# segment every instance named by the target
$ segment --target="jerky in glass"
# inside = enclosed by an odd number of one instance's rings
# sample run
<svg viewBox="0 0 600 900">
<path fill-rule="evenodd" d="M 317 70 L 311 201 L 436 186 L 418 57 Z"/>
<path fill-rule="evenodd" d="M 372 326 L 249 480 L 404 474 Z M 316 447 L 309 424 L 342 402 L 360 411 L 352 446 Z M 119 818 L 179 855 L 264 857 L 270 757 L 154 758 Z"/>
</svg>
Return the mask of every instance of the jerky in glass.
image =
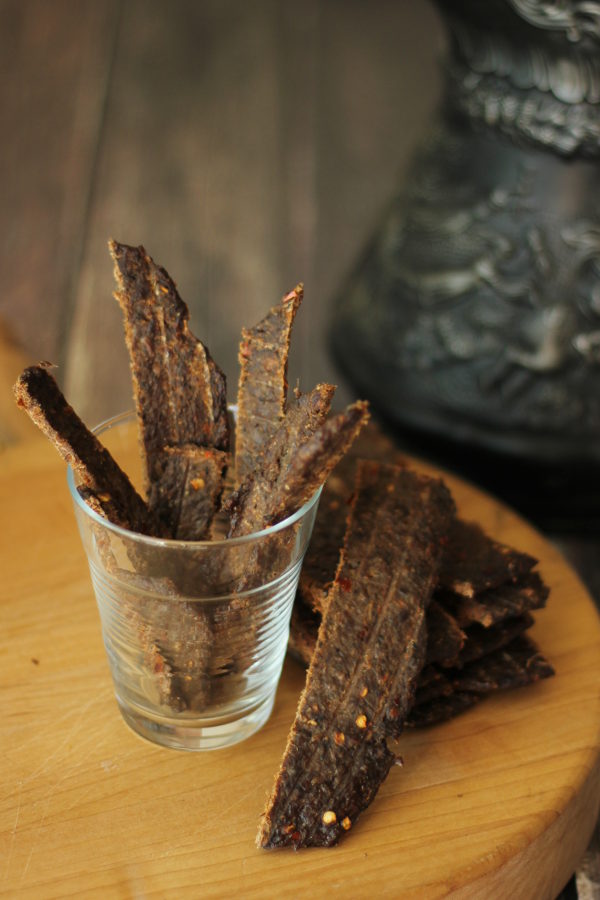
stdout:
<svg viewBox="0 0 600 900">
<path fill-rule="evenodd" d="M 304 554 L 308 545 L 318 504 L 319 491 L 300 510 L 277 525 L 241 538 L 226 539 L 227 521 L 215 519 L 212 541 L 165 540 L 134 533 L 114 525 L 91 509 L 78 493 L 73 473 L 69 468 L 68 481 L 99 610 L 103 636 L 118 705 L 126 722 L 139 734 L 161 745 L 190 750 L 214 749 L 234 744 L 252 735 L 267 721 L 272 709 L 286 651 L 291 611 Z M 140 466 L 135 416 L 124 414 L 95 430 L 121 466 L 136 480 L 135 468 Z"/>
</svg>

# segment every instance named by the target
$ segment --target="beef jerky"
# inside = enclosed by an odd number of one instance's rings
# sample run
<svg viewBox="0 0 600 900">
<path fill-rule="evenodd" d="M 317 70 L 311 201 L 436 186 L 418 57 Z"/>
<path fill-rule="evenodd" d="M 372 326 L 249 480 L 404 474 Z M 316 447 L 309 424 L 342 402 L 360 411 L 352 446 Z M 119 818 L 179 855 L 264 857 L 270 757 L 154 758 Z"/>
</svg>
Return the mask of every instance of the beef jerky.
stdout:
<svg viewBox="0 0 600 900">
<path fill-rule="evenodd" d="M 15 385 L 14 390 L 17 404 L 26 411 L 34 422 L 50 440 L 63 458 L 72 468 L 78 482 L 78 489 L 83 498 L 100 514 L 121 527 L 144 534 L 161 535 L 162 531 L 159 524 L 129 480 L 108 451 L 85 425 L 65 399 L 56 382 L 48 370 L 48 364 L 28 367 L 21 375 Z"/>
<path fill-rule="evenodd" d="M 181 447 L 165 447 L 158 479 L 150 488 L 149 504 L 164 525 L 166 533 L 179 540 L 203 540 L 209 537 L 210 526 L 222 492 L 224 474 L 228 457 L 226 452 L 189 444 Z"/>
<path fill-rule="evenodd" d="M 287 375 L 288 358 L 292 325 L 303 295 L 303 285 L 298 285 L 253 328 L 243 330 L 239 351 L 240 373 L 237 398 L 238 408 L 236 424 L 236 471 L 235 480 L 238 485 L 254 470 L 257 458 L 266 444 L 272 439 L 285 413 L 288 388 Z"/>
<path fill-rule="evenodd" d="M 240 487 L 229 496 L 222 506 L 231 518 L 230 536 L 238 536 L 263 528 L 268 521 L 271 500 L 270 496 L 289 463 L 296 449 L 309 439 L 324 422 L 329 411 L 335 388 L 327 384 L 319 384 L 310 393 L 297 396 L 290 406 L 268 446 L 257 458 L 255 470 L 248 476 Z"/>
<path fill-rule="evenodd" d="M 399 736 L 425 654 L 425 611 L 435 584 L 442 555 L 442 545 L 455 510 L 450 494 L 441 482 L 373 461 L 359 464 L 357 484 L 342 555 L 284 757 L 260 827 L 257 842 L 261 847 L 328 845 L 335 844 L 370 803 L 395 760 L 386 739 Z"/>
<path fill-rule="evenodd" d="M 485 667 L 492 654 L 498 650 L 511 644 L 528 629 L 533 625 L 533 618 L 526 614 L 487 629 L 475 626 L 468 630 L 464 647 L 452 666 L 443 667 L 438 664 L 430 664 L 424 668 L 419 679 L 414 705 L 419 705 L 434 698 L 451 693 L 458 687 L 465 687 L 463 668 L 478 661 Z"/>
<path fill-rule="evenodd" d="M 463 646 L 468 646 L 467 635 L 458 626 L 455 619 L 432 598 L 426 613 L 427 643 L 426 664 L 451 665 L 456 663 Z M 310 593 L 306 595 L 300 587 L 294 605 L 290 627 L 289 649 L 304 665 L 309 665 L 316 643 L 321 617 L 320 612 L 314 609 L 312 602 L 314 596 Z"/>
<path fill-rule="evenodd" d="M 189 331 L 189 312 L 167 272 L 155 264 L 142 247 L 131 247 L 111 241 L 109 245 L 114 262 L 118 289 L 115 294 L 124 315 L 126 341 L 130 356 L 136 405 L 140 419 L 149 482 L 154 481 L 164 448 L 193 444 L 227 450 L 229 439 L 225 379 L 204 345 Z"/>
<path fill-rule="evenodd" d="M 477 523 L 467 522 L 457 519 L 449 540 L 440 575 L 439 587 L 466 597 L 472 597 L 480 592 L 520 578 L 531 570 L 538 561 L 533 557 L 494 540 L 487 535 Z"/>
<path fill-rule="evenodd" d="M 454 663 L 455 667 L 462 667 L 468 663 L 482 658 L 508 644 L 516 637 L 532 627 L 534 620 L 530 613 L 526 612 L 520 615 L 504 619 L 496 624 L 486 628 L 476 623 L 465 629 L 466 639 L 463 647 Z"/>
<path fill-rule="evenodd" d="M 230 536 L 236 537 L 251 533 L 281 521 L 298 509 L 312 497 L 316 490 L 320 487 L 368 419 L 368 404 L 363 401 L 357 401 L 341 413 L 327 420 L 307 439 L 295 449 L 279 454 L 277 435 L 264 455 L 263 467 L 254 478 L 248 479 L 229 505 L 232 517 Z M 279 429 L 286 429 L 285 419 Z"/>
<path fill-rule="evenodd" d="M 519 635 L 508 645 L 489 654 L 481 660 L 474 661 L 464 668 L 456 678 L 460 689 L 480 693 L 486 693 L 492 690 L 501 689 L 523 685 L 552 675 L 554 671 L 551 665 L 539 651 L 534 642 L 527 635 Z"/>
<path fill-rule="evenodd" d="M 110 569 L 119 593 L 119 608 L 124 620 L 137 636 L 137 642 L 142 651 L 144 668 L 148 674 L 150 685 L 158 694 L 157 701 L 175 711 L 203 709 L 210 703 L 211 685 L 211 666 L 214 650 L 214 639 L 209 618 L 199 603 L 195 603 L 184 598 L 172 580 L 164 575 L 150 576 L 128 571 L 114 565 Z"/>
<path fill-rule="evenodd" d="M 321 615 L 299 600 L 297 595 L 293 608 L 290 624 L 290 631 L 288 643 L 288 648 L 294 657 L 305 666 L 309 666 L 315 649 L 321 620 Z"/>
<path fill-rule="evenodd" d="M 455 618 L 433 598 L 427 610 L 427 649 L 426 662 L 431 663 L 435 662 L 441 665 L 450 665 L 458 656 L 465 644 L 466 636 L 457 623 Z"/>
<path fill-rule="evenodd" d="M 489 627 L 505 619 L 519 615 L 529 610 L 542 608 L 545 604 L 550 591 L 537 572 L 530 572 L 515 583 L 508 582 L 479 593 L 472 598 L 458 595 L 442 594 L 437 595 L 444 606 L 452 612 L 461 627 L 474 623 Z"/>
<path fill-rule="evenodd" d="M 352 494 L 351 488 L 337 473 L 337 466 L 324 485 L 309 547 L 306 553 L 300 577 L 299 591 L 303 600 L 315 610 L 323 612 L 327 603 L 328 592 L 333 583 L 345 532 L 347 515 Z M 351 461 L 355 469 L 356 460 Z"/>
<path fill-rule="evenodd" d="M 361 431 L 348 452 L 335 467 L 324 486 L 310 544 L 305 557 L 300 579 L 300 587 L 304 600 L 312 605 L 314 609 L 324 611 L 326 604 L 328 591 L 333 582 L 345 531 L 348 506 L 353 490 L 357 459 L 371 459 L 398 465 L 407 465 L 404 456 L 374 422 L 369 422 Z"/>
<path fill-rule="evenodd" d="M 205 347 L 189 330 L 189 312 L 167 272 L 155 264 L 142 247 L 130 247 L 111 241 L 109 247 L 115 263 L 115 275 L 119 288 L 115 295 L 124 314 L 126 343 L 129 351 L 137 413 L 140 425 L 150 509 L 157 503 L 163 520 L 172 518 L 165 514 L 164 498 L 188 497 L 187 465 L 178 465 L 173 457 L 174 450 L 192 445 L 226 451 L 229 445 L 229 428 L 227 411 L 225 378 Z M 216 507 L 210 508 L 209 501 L 219 499 L 221 490 L 215 480 L 221 468 L 217 466 L 212 469 L 205 498 L 198 491 L 194 497 L 204 510 L 195 535 L 188 527 L 185 533 L 195 540 L 205 534 Z M 172 515 L 176 522 L 180 522 L 180 508 L 176 505 Z M 189 452 L 183 456 L 189 462 Z"/>
<path fill-rule="evenodd" d="M 457 663 L 460 651 L 466 639 L 465 633 L 459 629 L 455 621 L 433 598 L 426 612 L 427 638 L 426 663 L 431 673 L 435 671 L 434 663 L 440 665 Z M 308 666 L 315 648 L 322 614 L 312 607 L 310 594 L 307 600 L 300 589 L 294 604 L 290 627 L 289 649 L 296 658 Z M 424 669 L 419 679 L 419 685 L 423 678 Z"/>
<path fill-rule="evenodd" d="M 426 702 L 413 706 L 406 720 L 406 727 L 425 727 L 438 724 L 456 717 L 483 699 L 483 695 L 456 690 L 450 692 L 446 695 L 438 696 Z"/>
<path fill-rule="evenodd" d="M 430 690 L 427 694 L 418 692 L 412 709 L 407 719 L 407 725 L 421 727 L 449 719 L 478 702 L 485 696 L 495 691 L 525 686 L 553 675 L 554 669 L 547 659 L 540 653 L 535 643 L 527 635 L 519 635 L 503 648 L 493 651 L 480 659 L 450 673 L 444 673 L 446 685 L 437 695 Z"/>
</svg>

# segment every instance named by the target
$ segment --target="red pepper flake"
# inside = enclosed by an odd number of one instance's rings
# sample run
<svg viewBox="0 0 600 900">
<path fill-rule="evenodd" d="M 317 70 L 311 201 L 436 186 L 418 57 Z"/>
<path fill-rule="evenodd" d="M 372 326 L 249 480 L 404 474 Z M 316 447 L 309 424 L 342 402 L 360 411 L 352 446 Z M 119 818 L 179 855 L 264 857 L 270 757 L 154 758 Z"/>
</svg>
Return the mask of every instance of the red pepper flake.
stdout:
<svg viewBox="0 0 600 900">
<path fill-rule="evenodd" d="M 340 577 L 336 582 L 343 591 L 347 592 L 351 590 L 352 584 L 350 580 L 344 577 Z"/>
</svg>

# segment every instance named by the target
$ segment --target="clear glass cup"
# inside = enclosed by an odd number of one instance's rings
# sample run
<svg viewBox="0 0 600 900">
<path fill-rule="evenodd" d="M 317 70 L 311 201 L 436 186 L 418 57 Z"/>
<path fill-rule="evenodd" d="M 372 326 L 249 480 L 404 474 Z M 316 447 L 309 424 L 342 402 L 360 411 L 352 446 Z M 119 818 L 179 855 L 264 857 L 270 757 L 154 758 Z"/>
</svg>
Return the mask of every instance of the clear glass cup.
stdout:
<svg viewBox="0 0 600 900">
<path fill-rule="evenodd" d="M 163 746 L 192 750 L 214 749 L 232 745 L 252 735 L 265 723 L 271 713 L 287 647 L 291 611 L 303 558 L 312 533 L 320 492 L 282 523 L 245 537 L 226 539 L 224 522 L 215 521 L 216 540 L 194 542 L 153 538 L 119 528 L 93 511 L 78 493 L 73 472 L 69 467 L 68 482 L 100 614 L 103 637 L 118 703 L 125 721 L 139 734 Z M 129 475 L 140 466 L 136 416 L 129 413 L 114 417 L 94 430 Z"/>
</svg>

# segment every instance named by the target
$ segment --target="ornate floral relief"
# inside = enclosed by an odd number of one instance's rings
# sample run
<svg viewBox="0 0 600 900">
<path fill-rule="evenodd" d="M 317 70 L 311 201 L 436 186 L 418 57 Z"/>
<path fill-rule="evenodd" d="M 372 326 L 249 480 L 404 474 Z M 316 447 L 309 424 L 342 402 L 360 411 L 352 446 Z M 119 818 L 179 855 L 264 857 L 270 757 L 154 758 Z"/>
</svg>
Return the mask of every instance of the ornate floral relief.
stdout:
<svg viewBox="0 0 600 900">
<path fill-rule="evenodd" d="M 588 156 L 600 156 L 600 52 L 584 52 L 576 47 L 561 48 L 540 40 L 527 42 L 510 40 L 508 36 L 491 31 L 485 32 L 468 22 L 449 17 L 449 25 L 454 38 L 456 51 L 447 66 L 449 95 L 451 101 L 474 121 L 481 121 L 514 137 L 523 137 L 567 155 L 580 152 Z"/>
<path fill-rule="evenodd" d="M 463 182 L 446 168 L 453 151 L 444 158 L 439 141 L 421 161 L 408 196 L 399 203 L 389 220 L 370 271 L 379 273 L 376 285 L 363 278 L 354 291 L 354 310 L 382 340 L 380 350 L 405 371 L 422 371 L 448 403 L 455 401 L 460 390 L 468 402 L 503 408 L 513 422 L 551 421 L 553 429 L 574 419 L 590 425 L 598 414 L 593 404 L 586 410 L 582 384 L 600 375 L 600 220 L 578 218 L 562 224 L 542 211 L 531 187 L 533 169 L 522 163 L 518 177 L 479 196 L 472 184 L 467 197 Z"/>
<path fill-rule="evenodd" d="M 543 29 L 563 31 L 570 41 L 579 41 L 586 35 L 600 41 L 600 3 L 590 0 L 536 0 L 508 0 L 511 7 L 524 19 L 531 24 Z"/>
<path fill-rule="evenodd" d="M 489 28 L 468 19 L 473 3 L 437 0 L 451 33 L 451 56 L 446 65 L 446 102 L 428 145 L 422 149 L 407 180 L 408 192 L 397 201 L 340 304 L 338 353 L 349 352 L 348 369 L 357 368 L 381 405 L 398 418 L 448 430 L 482 436 L 490 445 L 524 447 L 545 454 L 549 438 L 555 454 L 578 454 L 581 439 L 600 438 L 600 154 L 600 0 L 498 0 L 490 5 Z M 494 13 L 504 4 L 520 16 L 501 17 L 494 29 Z"/>
</svg>

